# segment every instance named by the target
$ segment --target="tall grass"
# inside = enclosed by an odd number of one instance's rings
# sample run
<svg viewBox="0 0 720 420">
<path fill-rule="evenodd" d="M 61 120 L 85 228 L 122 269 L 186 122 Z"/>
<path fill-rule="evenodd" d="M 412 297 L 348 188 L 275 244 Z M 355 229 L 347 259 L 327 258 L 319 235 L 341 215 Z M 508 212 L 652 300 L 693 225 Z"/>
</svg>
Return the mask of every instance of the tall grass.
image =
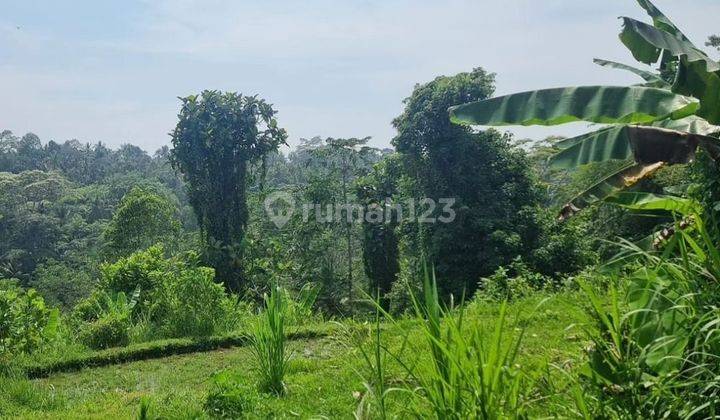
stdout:
<svg viewBox="0 0 720 420">
<path fill-rule="evenodd" d="M 592 335 L 593 345 L 589 353 L 589 361 L 583 372 L 587 380 L 586 390 L 594 393 L 594 414 L 605 417 L 696 418 L 716 418 L 720 409 L 720 264 L 720 252 L 698 214 L 693 214 L 691 227 L 676 224 L 675 232 L 662 251 L 649 252 L 627 242 L 623 243 L 625 264 L 623 270 L 615 274 L 617 287 L 612 282 L 607 304 L 587 284 L 582 287 L 590 301 L 599 326 L 599 333 Z"/>
<path fill-rule="evenodd" d="M 458 310 L 444 307 L 439 299 L 435 275 L 425 271 L 423 301 L 413 298 L 416 319 L 420 322 L 422 333 L 431 356 L 429 366 L 415 370 L 414 377 L 420 385 L 418 393 L 437 418 L 477 418 L 482 419 L 513 418 L 521 416 L 524 410 L 522 397 L 527 387 L 526 379 L 516 364 L 523 333 L 508 337 L 508 331 L 514 331 L 506 324 L 506 303 L 501 304 L 500 312 L 490 333 L 479 325 L 465 325 L 464 310 L 461 305 Z"/>
<path fill-rule="evenodd" d="M 254 325 L 251 346 L 257 362 L 260 379 L 260 387 L 262 391 L 282 395 L 285 391 L 284 378 L 288 370 L 289 360 L 289 353 L 286 348 L 285 321 L 287 306 L 285 294 L 278 285 L 271 289 L 270 294 L 264 296 L 265 304 L 265 309 L 260 315 L 258 320 Z"/>
<path fill-rule="evenodd" d="M 413 417 L 425 418 L 430 414 L 437 419 L 462 419 L 473 418 L 484 419 L 519 418 L 525 415 L 527 391 L 531 388 L 529 379 L 516 364 L 523 333 L 515 334 L 506 319 L 506 305 L 502 304 L 499 316 L 489 330 L 477 324 L 465 322 L 463 306 L 457 309 L 445 307 L 439 298 L 435 276 L 426 270 L 424 278 L 424 289 L 421 299 L 411 294 L 414 312 L 412 325 L 419 329 L 419 343 L 407 339 L 411 332 L 407 323 L 399 323 L 381 309 L 380 303 L 374 302 L 378 309 L 373 344 L 369 349 L 359 348 L 370 374 L 364 378 L 369 395 L 374 396 L 377 408 L 377 418 L 385 418 L 387 411 L 387 395 L 394 391 L 402 391 L 411 396 L 412 404 L 407 408 Z M 404 334 L 400 351 L 392 352 L 387 343 L 383 343 L 380 333 L 380 312 L 391 326 Z M 383 353 L 388 353 L 407 375 L 402 388 L 391 388 L 387 386 L 388 371 Z M 406 349 L 412 351 L 411 355 L 403 354 Z"/>
</svg>

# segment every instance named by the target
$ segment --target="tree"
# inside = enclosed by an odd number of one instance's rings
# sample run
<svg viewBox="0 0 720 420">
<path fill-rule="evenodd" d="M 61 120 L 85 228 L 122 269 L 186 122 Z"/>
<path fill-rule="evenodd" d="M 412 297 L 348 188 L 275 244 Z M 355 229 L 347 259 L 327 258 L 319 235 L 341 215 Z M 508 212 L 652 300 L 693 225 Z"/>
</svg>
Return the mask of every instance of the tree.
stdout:
<svg viewBox="0 0 720 420">
<path fill-rule="evenodd" d="M 18 174 L 0 173 L 0 245 L 0 266 L 4 266 L 12 276 L 20 279 L 25 284 L 38 264 L 45 258 L 58 257 L 57 243 L 63 236 L 62 223 L 55 211 L 55 203 L 69 191 L 69 182 L 57 172 L 25 171 Z"/>
<path fill-rule="evenodd" d="M 347 298 L 352 299 L 353 277 L 353 247 L 352 228 L 353 224 L 348 191 L 350 182 L 358 176 L 358 169 L 366 167 L 368 162 L 376 159 L 376 149 L 367 146 L 370 137 L 360 139 L 356 138 L 340 139 L 326 138 L 326 146 L 313 149 L 314 154 L 322 158 L 329 168 L 332 175 L 339 174 L 341 198 L 345 213 L 341 212 L 335 217 L 343 220 L 346 243 L 347 267 Z"/>
<path fill-rule="evenodd" d="M 362 250 L 365 273 L 370 281 L 368 290 L 370 294 L 377 297 L 385 309 L 390 309 L 385 296 L 390 292 L 400 270 L 399 259 L 398 237 L 395 231 L 399 223 L 397 210 L 390 205 L 387 200 L 397 197 L 398 182 L 400 167 L 397 153 L 387 156 L 373 167 L 372 172 L 357 181 L 356 193 L 366 215 L 371 211 L 378 211 L 377 220 L 370 220 L 368 216 L 363 224 Z"/>
<path fill-rule="evenodd" d="M 242 252 L 241 245 L 248 217 L 246 194 L 250 164 L 258 162 L 285 142 L 287 135 L 284 129 L 278 127 L 275 118 L 276 111 L 265 101 L 254 96 L 214 91 L 204 91 L 198 96 L 194 95 L 181 99 L 182 103 L 178 124 L 171 134 L 173 147 L 171 157 L 173 166 L 183 174 L 188 186 L 188 197 L 196 215 L 205 247 L 205 254 L 209 264 L 215 268 L 217 276 L 229 289 L 239 290 L 242 283 Z"/>
<path fill-rule="evenodd" d="M 125 257 L 137 251 L 143 250 L 158 243 L 167 243 L 175 239 L 180 230 L 180 224 L 177 218 L 177 207 L 166 196 L 141 187 L 135 187 L 123 197 L 105 232 L 105 236 L 110 253 L 114 257 Z"/>
<path fill-rule="evenodd" d="M 707 46 L 714 47 L 720 50 L 720 36 L 716 35 L 712 35 L 708 37 L 708 41 L 704 44 Z"/>
<path fill-rule="evenodd" d="M 555 143 L 561 151 L 552 157 L 553 166 L 559 168 L 575 168 L 592 162 L 625 161 L 619 169 L 603 174 L 597 183 L 578 195 L 562 208 L 560 218 L 566 218 L 592 203 L 602 200 L 633 201 L 634 195 L 619 192 L 654 174 L 662 166 L 693 161 L 698 146 L 716 161 L 720 156 L 720 144 L 716 136 L 720 129 L 720 95 L 720 65 L 700 50 L 661 12 L 648 0 L 638 0 L 639 5 L 652 17 L 653 26 L 625 16 L 620 39 L 638 61 L 650 65 L 659 64 L 659 74 L 606 60 L 594 60 L 599 65 L 630 71 L 644 79 L 644 85 L 626 87 L 606 86 L 586 86 L 538 90 L 471 102 L 449 108 L 451 117 L 455 123 L 491 126 L 514 125 L 552 125 L 584 120 L 607 125 L 599 130 Z M 664 76 L 674 74 L 672 85 Z"/>
<path fill-rule="evenodd" d="M 491 274 L 497 266 L 509 263 L 515 256 L 526 256 L 535 246 L 540 229 L 533 215 L 540 198 L 527 158 L 522 150 L 512 147 L 508 137 L 492 131 L 478 133 L 465 126 L 451 124 L 446 109 L 456 103 L 487 98 L 494 90 L 494 76 L 477 67 L 471 72 L 439 77 L 428 83 L 416 86 L 411 96 L 405 100 L 405 111 L 392 123 L 399 132 L 392 142 L 398 151 L 403 170 L 403 179 L 400 197 L 404 205 L 409 199 L 415 202 L 419 216 L 430 223 L 418 223 L 418 217 L 409 221 L 406 213 L 402 224 L 401 259 L 420 260 L 420 249 L 434 265 L 443 291 L 459 296 L 466 291 L 470 293 L 475 290 L 480 277 Z M 433 212 L 430 204 L 422 205 L 421 200 L 429 199 L 436 204 Z M 408 272 L 408 279 L 417 276 Z"/>
</svg>

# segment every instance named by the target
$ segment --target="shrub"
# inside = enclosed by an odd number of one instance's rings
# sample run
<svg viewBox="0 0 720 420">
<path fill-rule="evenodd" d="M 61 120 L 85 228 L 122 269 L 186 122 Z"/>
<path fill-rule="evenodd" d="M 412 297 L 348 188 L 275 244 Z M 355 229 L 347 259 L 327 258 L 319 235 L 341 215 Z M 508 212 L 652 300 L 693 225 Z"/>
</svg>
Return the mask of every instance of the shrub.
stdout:
<svg viewBox="0 0 720 420">
<path fill-rule="evenodd" d="M 208 336 L 218 333 L 228 317 L 236 314 L 227 312 L 232 307 L 225 302 L 229 299 L 224 290 L 223 286 L 214 282 L 215 273 L 213 268 L 192 266 L 190 263 L 174 275 L 169 276 L 164 280 L 161 293 L 157 293 L 157 301 L 153 307 L 152 319 L 158 319 L 164 332 L 170 337 L 193 336 Z"/>
<path fill-rule="evenodd" d="M 518 258 L 506 267 L 500 267 L 490 276 L 486 278 L 482 278 L 479 283 L 479 289 L 477 293 L 477 298 L 502 301 L 503 300 L 515 300 L 529 295 L 535 291 L 547 288 L 555 287 L 553 279 L 533 271 L 521 260 Z"/>
<path fill-rule="evenodd" d="M 140 291 L 138 287 L 129 299 L 123 292 L 112 294 L 105 291 L 94 293 L 87 303 L 80 306 L 80 311 L 74 312 L 74 316 L 83 317 L 79 320 L 90 323 L 82 324 L 80 338 L 85 345 L 93 349 L 98 350 L 113 347 L 120 347 L 127 346 L 130 342 L 130 329 L 131 325 L 130 318 L 140 295 Z"/>
<path fill-rule="evenodd" d="M 82 323 L 85 322 L 91 322 L 95 321 L 101 317 L 103 313 L 103 309 L 101 304 L 102 296 L 105 292 L 100 290 L 96 290 L 88 297 L 79 301 L 73 308 L 71 312 L 71 320 Z"/>
<path fill-rule="evenodd" d="M 109 314 L 86 326 L 81 333 L 81 341 L 89 347 L 96 350 L 117 347 L 127 346 L 130 342 L 129 333 L 130 323 L 128 317 L 116 314 Z"/>
<path fill-rule="evenodd" d="M 0 362 L 7 356 L 20 352 L 30 352 L 34 350 L 55 333 L 59 317 L 58 311 L 46 308 L 43 298 L 32 289 L 26 291 L 18 287 L 13 286 L 4 282 L 4 286 L 0 290 Z"/>
<path fill-rule="evenodd" d="M 411 312 L 413 307 L 412 302 L 412 294 L 418 295 L 422 289 L 420 284 L 416 281 L 408 281 L 405 279 L 399 279 L 392 284 L 390 292 L 384 297 L 388 303 L 389 312 L 394 315 L 399 315 Z"/>
<path fill-rule="evenodd" d="M 212 417 L 221 418 L 241 418 L 245 417 L 252 412 L 256 402 L 256 396 L 251 389 L 242 386 L 235 376 L 226 371 L 213 378 L 213 383 L 207 396 L 204 406 L 205 411 Z"/>
<path fill-rule="evenodd" d="M 79 302 L 73 309 L 70 319 L 76 328 L 84 326 L 84 324 L 94 322 L 106 316 L 114 316 L 130 320 L 133 311 L 139 300 L 140 294 L 140 290 L 138 287 L 129 298 L 124 292 L 111 293 L 105 290 L 96 290 L 87 298 Z"/>
<path fill-rule="evenodd" d="M 164 258 L 164 248 L 160 245 L 155 245 L 146 250 L 137 252 L 112 264 L 103 264 L 100 268 L 103 285 L 112 291 L 117 292 L 131 293 L 139 287 L 144 295 L 149 295 L 159 286 L 170 268 L 170 260 Z"/>
<path fill-rule="evenodd" d="M 573 274 L 596 262 L 597 258 L 595 249 L 598 245 L 594 243 L 592 235 L 588 235 L 588 226 L 587 215 L 579 216 L 568 221 L 559 221 L 555 219 L 555 208 L 541 211 L 537 218 L 543 223 L 542 234 L 537 248 L 533 250 L 528 259 L 533 269 L 545 275 L 554 276 L 565 274 Z"/>
<path fill-rule="evenodd" d="M 198 254 L 191 251 L 172 258 L 164 258 L 162 246 L 154 246 L 145 251 L 135 253 L 112 264 L 102 265 L 102 283 L 107 289 L 94 292 L 90 297 L 80 302 L 73 310 L 73 319 L 83 322 L 93 322 L 109 313 L 122 312 L 130 320 L 140 325 L 133 329 L 133 337 L 141 338 L 159 335 L 165 337 L 206 336 L 229 331 L 235 328 L 246 309 L 233 297 L 227 295 L 222 285 L 214 282 L 215 274 L 214 269 L 200 266 Z M 122 298 L 122 302 L 115 300 Z"/>
</svg>

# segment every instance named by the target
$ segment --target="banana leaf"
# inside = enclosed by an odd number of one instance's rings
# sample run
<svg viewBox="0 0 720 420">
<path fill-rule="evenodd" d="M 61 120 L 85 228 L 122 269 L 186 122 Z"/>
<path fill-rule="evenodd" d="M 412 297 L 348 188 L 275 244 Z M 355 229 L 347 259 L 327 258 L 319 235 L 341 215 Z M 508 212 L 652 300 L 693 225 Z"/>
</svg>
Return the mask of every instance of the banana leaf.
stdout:
<svg viewBox="0 0 720 420">
<path fill-rule="evenodd" d="M 686 57 L 682 57 L 678 65 L 678 69 L 676 79 L 673 85 L 672 90 L 677 93 L 694 97 L 700 99 L 700 108 L 696 114 L 713 124 L 720 124 L 720 71 L 708 72 L 701 61 L 691 61 Z"/>
<path fill-rule="evenodd" d="M 675 94 L 667 90 L 649 87 L 631 86 L 627 87 L 607 86 L 580 86 L 523 92 L 455 106 L 449 109 L 451 121 L 458 123 L 493 126 L 514 125 L 554 125 L 577 121 L 585 121 L 601 123 L 617 123 L 642 124 L 667 119 L 680 119 L 694 114 L 699 106 L 697 99 Z"/>
<path fill-rule="evenodd" d="M 685 36 L 669 18 L 665 15 L 649 0 L 637 0 L 638 4 L 644 9 L 653 20 L 653 23 L 655 27 L 671 34 L 677 38 L 690 43 L 689 39 Z"/>
<path fill-rule="evenodd" d="M 720 134 L 720 126 L 711 124 L 705 119 L 695 116 L 691 116 L 676 120 L 665 120 L 654 122 L 651 126 L 673 130 L 706 136 L 710 136 Z"/>
<path fill-rule="evenodd" d="M 714 72 L 720 70 L 720 64 L 708 57 L 705 53 L 698 49 L 690 42 L 676 37 L 669 33 L 644 23 L 628 17 L 623 17 L 623 27 L 620 37 L 621 40 L 631 52 L 637 60 L 647 64 L 652 64 L 658 61 L 660 54 L 663 50 L 669 52 L 676 57 L 685 56 L 688 61 L 692 62 L 699 61 L 703 63 L 708 72 Z"/>
<path fill-rule="evenodd" d="M 641 164 L 631 163 L 603 179 L 599 182 L 582 192 L 561 208 L 558 218 L 560 221 L 565 220 L 584 208 L 592 204 L 606 199 L 633 185 L 642 179 L 652 174 L 666 164 L 663 161 L 650 164 Z"/>
<path fill-rule="evenodd" d="M 646 211 L 659 210 L 677 213 L 683 216 L 688 216 L 702 213 L 702 207 L 697 201 L 680 197 L 640 192 L 622 192 L 609 197 L 604 201 L 633 210 L 639 210 Z"/>
<path fill-rule="evenodd" d="M 661 161 L 670 164 L 688 163 L 694 158 L 696 149 L 700 143 L 701 135 L 662 128 L 647 126 L 623 125 L 600 130 L 585 136 L 582 141 L 576 142 L 550 158 L 551 168 L 571 168 L 587 164 L 591 162 L 599 162 L 615 159 L 624 160 L 632 157 L 637 163 L 652 163 Z M 715 138 L 707 138 L 706 142 L 717 142 Z"/>
<path fill-rule="evenodd" d="M 624 70 L 634 73 L 644 79 L 650 87 L 669 88 L 670 84 L 665 81 L 658 75 L 654 73 L 617 62 L 595 58 L 593 62 L 601 66 Z"/>
</svg>

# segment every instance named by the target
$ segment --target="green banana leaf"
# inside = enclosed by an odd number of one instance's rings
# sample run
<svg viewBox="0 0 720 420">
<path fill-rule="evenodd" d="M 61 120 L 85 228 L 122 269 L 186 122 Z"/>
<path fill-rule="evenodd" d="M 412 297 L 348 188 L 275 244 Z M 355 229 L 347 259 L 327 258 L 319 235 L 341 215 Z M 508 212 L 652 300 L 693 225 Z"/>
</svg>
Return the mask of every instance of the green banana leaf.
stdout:
<svg viewBox="0 0 720 420">
<path fill-rule="evenodd" d="M 708 72 L 714 72 L 720 70 L 720 64 L 708 57 L 705 53 L 698 49 L 691 43 L 682 39 L 677 38 L 669 33 L 644 23 L 628 17 L 623 17 L 623 28 L 619 38 L 623 42 L 637 60 L 647 64 L 652 64 L 658 61 L 660 54 L 663 50 L 668 51 L 674 56 L 685 56 L 689 62 L 699 61 L 703 62 Z"/>
<path fill-rule="evenodd" d="M 720 126 L 711 124 L 705 119 L 695 116 L 691 116 L 676 120 L 665 120 L 654 122 L 652 126 L 690 133 L 704 136 L 708 136 L 720 134 Z"/>
<path fill-rule="evenodd" d="M 685 36 L 669 18 L 665 15 L 649 0 L 637 0 L 638 4 L 644 9 L 653 20 L 653 23 L 655 27 L 671 34 L 677 38 L 690 43 L 689 39 Z"/>
<path fill-rule="evenodd" d="M 639 76 L 648 82 L 648 86 L 662 88 L 669 88 L 670 84 L 665 81 L 657 74 L 617 62 L 595 58 L 593 62 L 601 66 L 624 70 L 631 72 Z"/>
<path fill-rule="evenodd" d="M 510 125 L 554 125 L 577 121 L 585 121 L 601 123 L 620 123 L 641 124 L 666 119 L 680 119 L 694 114 L 699 106 L 697 99 L 675 94 L 667 90 L 657 88 L 633 86 L 628 87 L 606 86 L 582 86 L 539 90 L 513 94 L 455 106 L 449 109 L 451 121 L 458 123 L 495 126 Z"/>
<path fill-rule="evenodd" d="M 670 164 L 687 163 L 694 158 L 696 149 L 700 143 L 701 135 L 648 126 L 623 125 L 600 130 L 585 136 L 583 140 L 573 144 L 550 158 L 550 164 L 552 168 L 572 168 L 594 162 L 606 161 L 613 159 L 627 159 L 632 157 L 637 163 L 652 163 L 661 161 Z M 708 138 L 707 142 L 713 142 L 718 139 Z"/>
<path fill-rule="evenodd" d="M 639 210 L 643 211 L 654 210 L 659 210 L 677 213 L 683 216 L 688 216 L 702 213 L 702 206 L 697 201 L 690 199 L 673 196 L 639 192 L 621 192 L 609 197 L 604 201 L 633 210 Z"/>
<path fill-rule="evenodd" d="M 696 114 L 714 124 L 720 124 L 720 71 L 712 72 L 708 72 L 701 61 L 691 61 L 686 57 L 682 57 L 678 65 L 678 69 L 675 82 L 673 85 L 672 90 L 677 93 L 694 97 L 700 99 L 700 108 Z"/>
<path fill-rule="evenodd" d="M 559 220 L 565 220 L 584 208 L 592 204 L 606 199 L 633 185 L 642 179 L 652 174 L 666 164 L 663 161 L 650 164 L 639 164 L 631 163 L 606 177 L 599 182 L 579 194 L 569 202 L 563 206 L 558 217 Z"/>
<path fill-rule="evenodd" d="M 563 139 L 554 143 L 553 147 L 563 150 L 568 148 L 595 136 L 599 135 L 603 132 L 612 130 L 618 128 L 614 124 L 609 126 L 605 126 L 597 131 L 586 133 L 573 137 Z"/>
<path fill-rule="evenodd" d="M 660 59 L 661 53 L 664 51 L 662 49 L 649 42 L 637 31 L 625 24 L 623 24 L 623 28 L 619 36 L 621 41 L 631 52 L 634 58 L 639 61 L 646 64 L 654 64 Z M 663 61 L 667 61 L 665 56 Z"/>
<path fill-rule="evenodd" d="M 565 169 L 577 167 L 591 162 L 602 161 L 613 159 L 626 159 L 632 157 L 632 151 L 630 147 L 631 142 L 627 135 L 626 126 L 611 126 L 584 135 L 560 141 L 556 145 L 564 150 L 550 157 L 549 162 L 552 169 Z"/>
</svg>

